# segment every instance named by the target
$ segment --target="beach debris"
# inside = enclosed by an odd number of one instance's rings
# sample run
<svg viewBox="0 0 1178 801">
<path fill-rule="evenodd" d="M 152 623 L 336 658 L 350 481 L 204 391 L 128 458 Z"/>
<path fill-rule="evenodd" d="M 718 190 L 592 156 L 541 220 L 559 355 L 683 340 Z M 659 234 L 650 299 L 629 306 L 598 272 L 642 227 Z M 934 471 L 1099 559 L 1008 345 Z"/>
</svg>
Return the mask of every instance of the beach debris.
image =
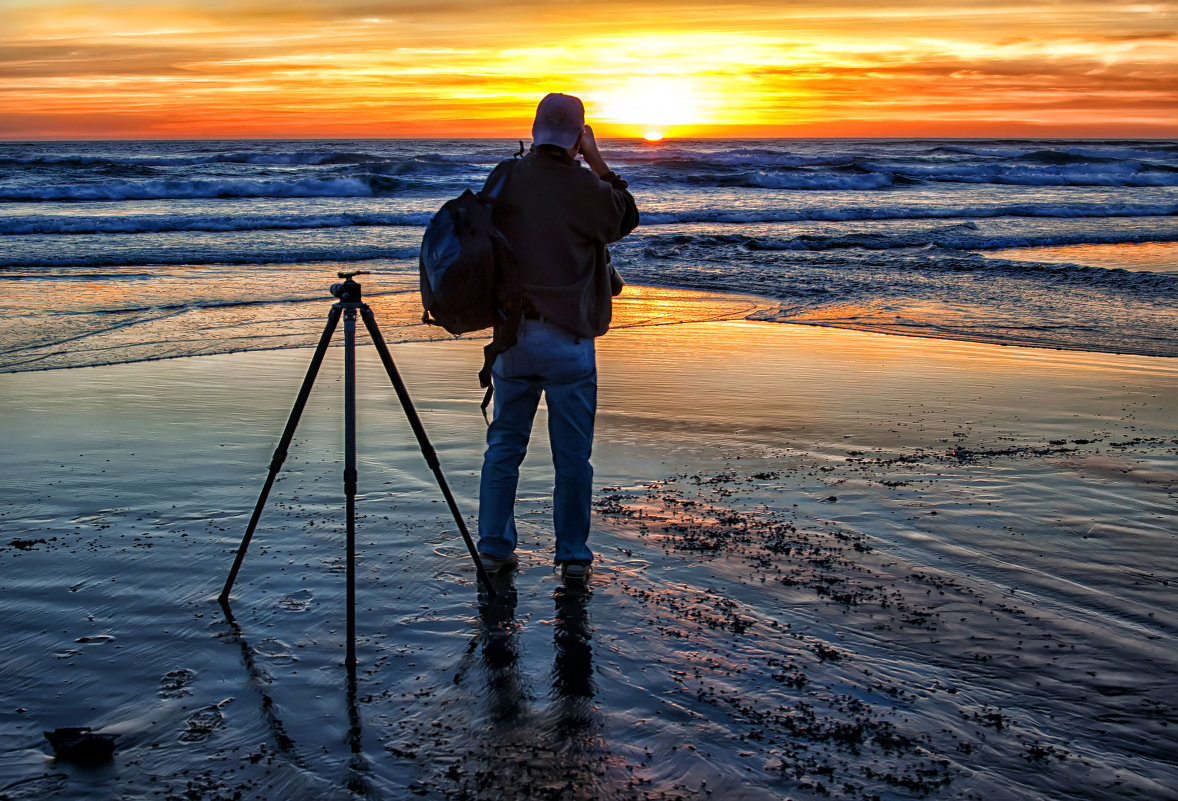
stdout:
<svg viewBox="0 0 1178 801">
<path fill-rule="evenodd" d="M 78 764 L 96 764 L 112 759 L 117 735 L 94 733 L 90 727 L 62 727 L 51 731 L 45 731 L 44 735 L 51 745 L 58 759 Z"/>
<path fill-rule="evenodd" d="M 279 600 L 279 606 L 287 610 L 294 611 L 303 611 L 309 608 L 313 600 L 313 594 L 308 590 L 302 589 L 288 594 Z"/>
<path fill-rule="evenodd" d="M 15 538 L 10 541 L 9 546 L 21 550 L 32 550 L 37 544 L 47 544 L 45 538 L 33 539 L 27 539 Z"/>
</svg>

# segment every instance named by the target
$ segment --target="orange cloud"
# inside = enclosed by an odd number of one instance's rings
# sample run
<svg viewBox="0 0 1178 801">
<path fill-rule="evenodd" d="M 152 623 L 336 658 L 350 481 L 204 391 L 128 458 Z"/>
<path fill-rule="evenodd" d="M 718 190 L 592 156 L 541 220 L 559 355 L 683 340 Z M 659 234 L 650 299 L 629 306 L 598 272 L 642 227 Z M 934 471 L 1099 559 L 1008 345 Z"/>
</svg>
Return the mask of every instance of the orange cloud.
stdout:
<svg viewBox="0 0 1178 801">
<path fill-rule="evenodd" d="M 586 7 L 522 0 L 492 6 L 471 0 L 380 2 L 177 0 L 159 3 L 10 0 L 0 9 L 0 138 L 422 136 L 526 136 L 535 101 L 554 88 L 581 94 L 601 134 L 638 136 L 653 124 L 674 134 L 825 135 L 999 135 L 1003 131 L 1052 135 L 1176 136 L 1178 40 L 1173 27 L 1175 3 L 1067 0 L 1049 5 L 978 1 L 963 9 L 954 3 L 917 0 L 901 8 L 893 2 L 746 2 L 732 6 L 689 0 L 642 4 L 605 2 Z"/>
</svg>

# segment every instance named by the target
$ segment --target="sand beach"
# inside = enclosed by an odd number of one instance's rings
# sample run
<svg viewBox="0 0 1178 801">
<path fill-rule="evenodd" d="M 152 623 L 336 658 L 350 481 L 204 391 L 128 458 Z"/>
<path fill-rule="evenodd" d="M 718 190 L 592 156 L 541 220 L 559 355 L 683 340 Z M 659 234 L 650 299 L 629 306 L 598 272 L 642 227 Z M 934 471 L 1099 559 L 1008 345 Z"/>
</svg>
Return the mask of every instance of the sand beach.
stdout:
<svg viewBox="0 0 1178 801">
<path fill-rule="evenodd" d="M 520 489 L 522 567 L 493 604 L 480 599 L 466 552 L 371 346 L 359 346 L 358 670 L 345 671 L 341 360 L 338 347 L 330 352 L 235 588 L 229 621 L 216 601 L 311 354 L 305 348 L 0 375 L 3 493 L 0 497 L 0 695 L 0 799 L 909 799 L 1161 799 L 1178 797 L 1178 618 L 1172 596 L 1178 577 L 1178 365 L 1169 359 L 1000 346 L 740 320 L 754 300 L 635 289 L 619 305 L 618 328 L 599 341 L 600 407 L 595 456 L 597 573 L 587 596 L 564 593 L 550 567 L 548 449 L 540 424 Z M 478 410 L 479 339 L 394 344 L 393 353 L 463 511 L 473 521 L 484 424 Z M 79 725 L 118 736 L 113 760 L 87 766 L 56 759 L 42 731 Z"/>
</svg>

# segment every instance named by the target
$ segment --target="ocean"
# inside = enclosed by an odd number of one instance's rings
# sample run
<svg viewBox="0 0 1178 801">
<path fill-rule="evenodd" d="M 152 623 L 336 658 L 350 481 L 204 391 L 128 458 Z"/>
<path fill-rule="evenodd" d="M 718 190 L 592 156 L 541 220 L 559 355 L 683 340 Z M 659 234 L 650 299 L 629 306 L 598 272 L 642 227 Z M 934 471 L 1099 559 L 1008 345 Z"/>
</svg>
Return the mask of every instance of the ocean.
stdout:
<svg viewBox="0 0 1178 801">
<path fill-rule="evenodd" d="M 630 183 L 643 216 L 640 228 L 613 248 L 613 260 L 630 283 L 762 297 L 751 317 L 775 322 L 863 329 L 905 335 L 1076 350 L 1162 356 L 1178 354 L 1178 144 L 1166 141 L 1022 140 L 683 140 L 604 142 L 605 157 Z M 417 250 L 424 225 L 445 200 L 481 183 L 494 164 L 521 148 L 515 140 L 417 140 L 41 142 L 0 144 L 0 372 L 70 367 L 313 344 L 319 333 L 328 288 L 340 271 L 369 271 L 365 293 L 395 312 L 381 321 L 391 342 L 438 337 L 417 319 Z"/>
</svg>

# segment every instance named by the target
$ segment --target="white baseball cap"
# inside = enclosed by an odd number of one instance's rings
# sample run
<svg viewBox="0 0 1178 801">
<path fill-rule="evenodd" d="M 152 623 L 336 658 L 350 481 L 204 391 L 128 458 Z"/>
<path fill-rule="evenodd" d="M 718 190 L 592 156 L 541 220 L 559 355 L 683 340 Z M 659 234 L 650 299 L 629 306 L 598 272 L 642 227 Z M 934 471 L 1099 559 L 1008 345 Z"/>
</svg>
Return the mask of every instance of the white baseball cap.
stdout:
<svg viewBox="0 0 1178 801">
<path fill-rule="evenodd" d="M 534 145 L 552 144 L 567 149 L 573 147 L 583 131 L 585 123 L 583 103 L 578 97 L 560 93 L 550 93 L 543 98 L 538 105 L 532 131 Z"/>
</svg>

